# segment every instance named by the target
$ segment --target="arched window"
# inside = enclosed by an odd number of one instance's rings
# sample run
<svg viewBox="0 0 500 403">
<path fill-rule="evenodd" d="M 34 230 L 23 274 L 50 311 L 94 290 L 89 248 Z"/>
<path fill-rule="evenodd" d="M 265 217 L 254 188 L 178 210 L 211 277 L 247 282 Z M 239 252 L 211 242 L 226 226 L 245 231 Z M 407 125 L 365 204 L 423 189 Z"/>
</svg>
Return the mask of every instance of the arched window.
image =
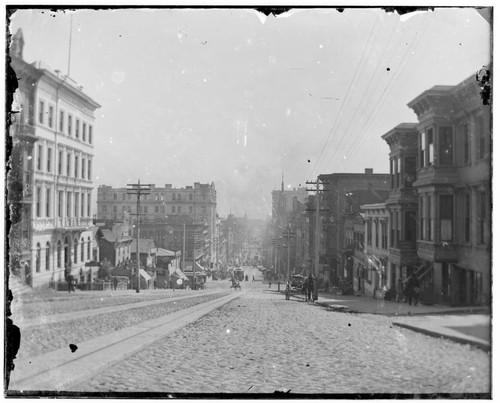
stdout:
<svg viewBox="0 0 500 403">
<path fill-rule="evenodd" d="M 181 200 L 181 195 L 179 192 L 177 195 L 177 200 Z"/>
<path fill-rule="evenodd" d="M 36 272 L 40 272 L 41 260 L 41 247 L 39 243 L 37 243 L 36 248 L 36 259 L 35 266 Z"/>
<path fill-rule="evenodd" d="M 45 270 L 48 271 L 50 270 L 50 256 L 51 252 L 50 248 L 50 244 L 48 241 L 46 244 L 45 267 Z"/>
<path fill-rule="evenodd" d="M 87 250 L 87 256 L 88 260 L 92 260 L 91 255 L 91 241 L 90 237 L 88 237 Z"/>
<path fill-rule="evenodd" d="M 84 245 L 84 240 L 82 237 L 81 242 L 81 261 L 83 262 L 85 261 L 84 254 L 85 250 Z"/>
<path fill-rule="evenodd" d="M 126 199 L 126 195 L 124 192 L 122 195 L 122 200 L 125 200 Z"/>
<path fill-rule="evenodd" d="M 174 192 L 172 195 L 172 200 L 176 200 L 176 196 Z"/>
<path fill-rule="evenodd" d="M 115 192 L 113 195 L 113 199 L 116 200 L 117 200 L 117 195 Z"/>
<path fill-rule="evenodd" d="M 61 268 L 61 259 L 62 249 L 61 240 L 59 240 L 57 244 L 57 267 L 60 268 Z"/>
<path fill-rule="evenodd" d="M 73 250 L 74 256 L 74 263 L 77 263 L 78 261 L 78 241 L 75 237 L 74 242 L 74 252 Z"/>
</svg>

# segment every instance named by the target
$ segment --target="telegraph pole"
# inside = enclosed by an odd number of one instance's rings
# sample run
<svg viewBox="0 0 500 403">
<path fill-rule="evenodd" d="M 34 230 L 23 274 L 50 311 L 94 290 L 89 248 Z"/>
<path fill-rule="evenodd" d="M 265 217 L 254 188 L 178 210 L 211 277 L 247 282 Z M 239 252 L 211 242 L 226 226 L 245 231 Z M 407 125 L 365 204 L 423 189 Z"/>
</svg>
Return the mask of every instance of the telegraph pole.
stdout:
<svg viewBox="0 0 500 403">
<path fill-rule="evenodd" d="M 329 211 L 329 209 L 320 210 L 320 192 L 327 191 L 329 189 L 320 189 L 320 185 L 329 184 L 325 181 L 320 181 L 318 177 L 318 181 L 306 181 L 306 184 L 311 184 L 316 185 L 315 189 L 305 189 L 308 191 L 316 191 L 316 201 L 315 214 L 315 225 L 314 256 L 314 263 L 313 272 L 315 277 L 319 277 L 319 253 L 320 231 L 320 211 Z M 305 211 L 311 211 L 310 209 Z"/>
<path fill-rule="evenodd" d="M 137 246 L 136 255 L 137 262 L 136 281 L 137 279 L 136 288 L 136 293 L 140 293 L 140 252 L 139 248 L 140 230 L 140 216 L 144 214 L 140 214 L 140 199 L 142 195 L 146 195 L 150 194 L 152 184 L 141 184 L 139 179 L 137 184 L 127 184 L 128 189 L 127 194 L 132 194 L 137 196 L 137 210 L 136 214 L 130 214 L 137 216 L 136 223 L 137 228 L 136 237 Z"/>
<path fill-rule="evenodd" d="M 290 277 L 290 238 L 295 238 L 295 232 L 290 228 L 290 224 L 288 224 L 287 230 L 283 230 L 283 235 L 287 240 L 287 278 L 286 280 L 288 281 Z"/>
</svg>

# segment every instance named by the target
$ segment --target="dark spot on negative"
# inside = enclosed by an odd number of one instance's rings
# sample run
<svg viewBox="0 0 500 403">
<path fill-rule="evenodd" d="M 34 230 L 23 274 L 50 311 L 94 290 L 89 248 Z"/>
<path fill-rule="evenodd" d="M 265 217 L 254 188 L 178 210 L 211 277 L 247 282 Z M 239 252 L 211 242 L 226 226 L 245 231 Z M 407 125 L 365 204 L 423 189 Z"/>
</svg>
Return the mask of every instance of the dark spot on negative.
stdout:
<svg viewBox="0 0 500 403">
<path fill-rule="evenodd" d="M 349 324 L 348 322 L 348 326 L 351 326 L 350 322 Z"/>
<path fill-rule="evenodd" d="M 386 70 L 389 71 L 390 71 L 390 70 L 389 66 Z"/>
<path fill-rule="evenodd" d="M 72 353 L 73 353 L 79 348 L 74 344 L 69 344 L 69 347 Z"/>
</svg>

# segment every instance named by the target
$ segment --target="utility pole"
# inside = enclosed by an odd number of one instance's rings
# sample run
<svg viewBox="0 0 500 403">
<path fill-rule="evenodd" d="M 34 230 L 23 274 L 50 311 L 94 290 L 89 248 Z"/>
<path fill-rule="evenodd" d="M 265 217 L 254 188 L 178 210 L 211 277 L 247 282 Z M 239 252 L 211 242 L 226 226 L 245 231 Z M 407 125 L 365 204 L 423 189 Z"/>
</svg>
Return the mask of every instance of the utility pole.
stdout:
<svg viewBox="0 0 500 403">
<path fill-rule="evenodd" d="M 276 276 L 278 276 L 278 255 L 279 243 L 279 239 L 277 238 L 273 238 L 271 242 L 272 242 L 273 249 L 275 250 L 274 257 L 274 271 Z"/>
<path fill-rule="evenodd" d="M 183 224 L 183 245 L 182 262 L 182 269 L 184 272 L 185 268 L 185 256 L 186 252 L 185 247 L 186 227 L 185 221 Z"/>
<path fill-rule="evenodd" d="M 144 214 L 140 214 L 140 199 L 142 195 L 146 195 L 150 194 L 152 184 L 140 184 L 140 178 L 137 184 L 127 184 L 128 189 L 127 194 L 132 194 L 137 196 L 137 210 L 136 214 L 131 214 L 137 216 L 136 223 L 137 228 L 136 237 L 136 247 L 137 245 L 136 254 L 137 263 L 136 280 L 137 281 L 136 288 L 136 293 L 140 293 L 140 252 L 139 248 L 140 230 L 140 216 Z"/>
<path fill-rule="evenodd" d="M 306 181 L 306 184 L 311 184 L 316 185 L 315 189 L 305 189 L 308 191 L 316 191 L 316 201 L 315 214 L 315 224 L 314 255 L 314 260 L 313 275 L 318 278 L 319 275 L 319 253 L 320 231 L 320 211 L 329 211 L 329 209 L 320 210 L 320 192 L 327 191 L 329 189 L 320 189 L 320 185 L 328 184 L 328 182 L 319 180 L 319 177 L 317 181 Z M 306 211 L 312 211 L 307 209 L 306 209 Z"/>
<path fill-rule="evenodd" d="M 287 239 L 287 281 L 289 280 L 290 276 L 290 238 L 295 238 L 295 232 L 290 228 L 291 224 L 289 222 L 287 229 L 283 231 L 283 237 Z"/>
</svg>

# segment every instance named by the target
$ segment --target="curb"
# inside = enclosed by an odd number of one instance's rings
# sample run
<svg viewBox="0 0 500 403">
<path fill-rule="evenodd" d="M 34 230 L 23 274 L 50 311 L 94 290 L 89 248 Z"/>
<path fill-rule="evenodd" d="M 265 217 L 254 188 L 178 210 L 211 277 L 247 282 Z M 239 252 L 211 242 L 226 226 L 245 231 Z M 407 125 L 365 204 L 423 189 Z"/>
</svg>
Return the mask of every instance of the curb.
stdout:
<svg viewBox="0 0 500 403">
<path fill-rule="evenodd" d="M 362 313 L 366 314 L 379 315 L 390 317 L 403 317 L 410 316 L 408 317 L 419 316 L 428 316 L 451 315 L 478 314 L 485 314 L 491 316 L 491 312 L 489 308 L 480 308 L 474 309 L 468 308 L 453 310 L 447 310 L 428 312 L 410 312 L 412 311 L 404 312 L 386 312 L 388 313 L 380 312 L 374 312 L 366 310 L 358 310 L 347 307 L 345 308 L 336 308 L 331 305 L 327 302 L 316 302 L 316 304 L 338 311 L 361 314 Z"/>
<path fill-rule="evenodd" d="M 445 338 L 461 344 L 470 345 L 478 348 L 486 352 L 490 352 L 491 348 L 490 344 L 486 342 L 482 342 L 475 340 L 441 333 L 416 326 L 401 323 L 393 322 L 392 325 L 404 328 L 427 335 L 432 337 L 439 338 Z"/>
</svg>

